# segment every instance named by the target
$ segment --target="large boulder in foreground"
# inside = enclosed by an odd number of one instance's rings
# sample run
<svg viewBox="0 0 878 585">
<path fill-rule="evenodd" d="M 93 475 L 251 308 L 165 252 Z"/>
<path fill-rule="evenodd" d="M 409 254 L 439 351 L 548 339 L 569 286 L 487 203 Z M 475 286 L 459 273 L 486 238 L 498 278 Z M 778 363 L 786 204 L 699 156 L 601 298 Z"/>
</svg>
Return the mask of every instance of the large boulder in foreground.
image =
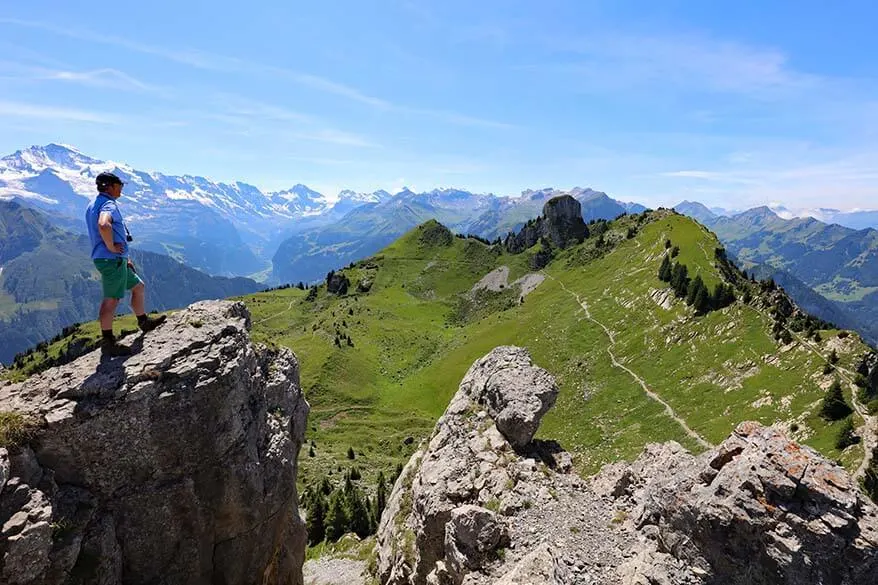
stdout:
<svg viewBox="0 0 878 585">
<path fill-rule="evenodd" d="M 811 584 L 861 585 L 878 583 L 878 509 L 865 498 L 850 475 L 812 449 L 793 443 L 779 430 L 750 422 L 741 423 L 730 437 L 718 447 L 695 458 L 676 444 L 650 445 L 633 465 L 617 464 L 604 469 L 595 482 L 595 489 L 614 500 L 631 515 L 629 525 L 641 538 L 643 546 L 636 557 L 621 570 L 629 583 Z"/>
<path fill-rule="evenodd" d="M 22 412 L 40 425 L 27 445 L 0 451 L 0 582 L 11 584 L 99 583 L 103 584 L 301 584 L 305 542 L 304 526 L 298 514 L 296 487 L 297 461 L 309 408 L 300 390 L 298 364 L 292 352 L 255 346 L 249 340 L 249 314 L 242 302 L 200 302 L 170 316 L 166 324 L 142 338 L 142 348 L 128 359 L 102 359 L 98 351 L 20 383 L 0 388 L 0 411 Z"/>
<path fill-rule="evenodd" d="M 513 447 L 520 449 L 530 443 L 538 428 L 543 415 L 554 405 L 558 392 L 554 379 L 547 371 L 533 366 L 529 353 L 525 349 L 508 346 L 500 346 L 473 364 L 460 385 L 460 390 L 478 405 L 483 406 L 500 431 Z"/>
<path fill-rule="evenodd" d="M 533 365 L 527 350 L 514 347 L 498 347 L 471 367 L 446 411 L 437 424 L 428 445 L 413 456 L 396 482 L 381 520 L 378 535 L 378 569 L 381 582 L 395 584 L 460 583 L 469 572 L 479 570 L 497 559 L 498 551 L 508 544 L 507 520 L 497 513 L 507 514 L 534 503 L 538 486 L 525 480 L 535 474 L 536 462 L 519 454 L 530 442 L 542 416 L 555 401 L 558 389 L 553 378 L 545 370 Z"/>
</svg>

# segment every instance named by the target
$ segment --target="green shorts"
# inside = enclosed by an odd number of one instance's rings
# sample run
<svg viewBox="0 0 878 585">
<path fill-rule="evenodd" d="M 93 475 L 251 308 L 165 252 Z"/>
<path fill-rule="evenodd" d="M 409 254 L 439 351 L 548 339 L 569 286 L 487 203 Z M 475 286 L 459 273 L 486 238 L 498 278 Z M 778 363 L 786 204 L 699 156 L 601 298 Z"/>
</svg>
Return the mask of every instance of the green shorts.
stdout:
<svg viewBox="0 0 878 585">
<path fill-rule="evenodd" d="M 104 298 L 120 299 L 124 297 L 127 290 L 130 290 L 142 282 L 139 276 L 128 266 L 127 259 L 123 258 L 117 259 L 97 259 L 93 260 L 96 267 L 101 274 L 103 293 Z"/>
</svg>

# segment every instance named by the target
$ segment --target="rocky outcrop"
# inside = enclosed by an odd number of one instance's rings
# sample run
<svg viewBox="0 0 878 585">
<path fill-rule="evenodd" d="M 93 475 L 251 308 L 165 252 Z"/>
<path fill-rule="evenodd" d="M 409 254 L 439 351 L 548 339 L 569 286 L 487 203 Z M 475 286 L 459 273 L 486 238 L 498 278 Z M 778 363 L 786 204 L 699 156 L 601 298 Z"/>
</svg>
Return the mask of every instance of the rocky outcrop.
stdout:
<svg viewBox="0 0 878 585">
<path fill-rule="evenodd" d="M 384 585 L 565 585 L 572 584 L 659 585 L 878 584 L 878 509 L 862 495 L 848 473 L 813 450 L 790 441 L 780 430 L 743 422 L 728 439 L 716 448 L 695 457 L 676 443 L 648 445 L 637 461 L 606 466 L 595 478 L 587 481 L 570 472 L 572 459 L 556 444 L 532 439 L 540 419 L 555 400 L 557 390 L 549 373 L 534 366 L 525 350 L 502 346 L 474 363 L 427 444 L 412 457 L 396 483 L 381 521 L 378 537 L 378 579 Z"/>
<path fill-rule="evenodd" d="M 872 394 L 878 393 L 878 352 L 871 351 L 863 356 L 858 366 L 857 372 L 865 378 L 866 382 L 866 391 Z"/>
<path fill-rule="evenodd" d="M 550 199 L 543 208 L 543 216 L 545 220 L 545 236 L 557 247 L 562 249 L 574 244 L 582 242 L 588 236 L 588 229 L 582 217 L 582 210 L 580 202 L 571 196 L 565 195 Z"/>
<path fill-rule="evenodd" d="M 531 494 L 529 485 L 516 490 L 519 477 L 526 475 L 537 463 L 516 453 L 529 444 L 542 416 L 553 403 L 558 391 L 553 378 L 544 370 L 533 365 L 526 349 L 500 346 L 475 363 L 469 370 L 445 413 L 440 419 L 427 446 L 414 455 L 395 484 L 379 528 L 378 539 L 379 572 L 382 583 L 460 583 L 468 572 L 483 567 L 507 541 L 506 520 L 494 512 L 508 513 L 525 506 Z"/>
<path fill-rule="evenodd" d="M 742 423 L 722 445 L 698 457 L 691 456 L 676 444 L 649 446 L 634 464 L 609 466 L 598 477 L 594 486 L 630 518 L 626 526 L 641 538 L 636 557 L 621 568 L 626 583 L 683 583 L 776 584 L 831 583 L 841 585 L 878 583 L 878 509 L 862 495 L 854 481 L 844 470 L 811 449 L 792 442 L 780 431 L 750 422 Z"/>
<path fill-rule="evenodd" d="M 582 217 L 581 203 L 570 195 L 562 195 L 551 199 L 545 203 L 541 216 L 534 220 L 527 222 L 520 232 L 507 237 L 504 244 L 509 253 L 519 253 L 530 248 L 543 238 L 553 246 L 562 249 L 582 242 L 588 235 L 588 229 Z M 543 260 L 552 258 L 544 253 Z M 542 268 L 544 264 L 534 268 Z"/>
<path fill-rule="evenodd" d="M 348 291 L 350 285 L 350 281 L 344 273 L 331 271 L 327 276 L 326 281 L 327 291 L 332 294 L 345 295 Z"/>
<path fill-rule="evenodd" d="M 97 351 L 23 382 L 0 388 L 0 411 L 15 410 L 40 423 L 28 445 L 0 451 L 0 582 L 17 585 L 74 583 L 261 584 L 301 584 L 305 541 L 304 525 L 298 515 L 296 487 L 297 460 L 309 409 L 299 387 L 298 363 L 291 352 L 252 345 L 249 338 L 249 314 L 241 302 L 200 302 L 170 316 L 166 324 L 135 342 L 135 356 L 106 360 Z"/>
</svg>

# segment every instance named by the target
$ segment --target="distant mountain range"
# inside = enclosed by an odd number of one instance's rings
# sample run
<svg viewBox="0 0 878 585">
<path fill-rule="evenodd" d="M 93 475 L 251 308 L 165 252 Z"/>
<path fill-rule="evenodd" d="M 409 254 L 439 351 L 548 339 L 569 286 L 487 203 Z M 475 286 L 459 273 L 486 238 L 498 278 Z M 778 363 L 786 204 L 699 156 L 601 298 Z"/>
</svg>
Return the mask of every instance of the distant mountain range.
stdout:
<svg viewBox="0 0 878 585">
<path fill-rule="evenodd" d="M 99 277 L 89 257 L 90 245 L 87 237 L 62 230 L 52 225 L 44 214 L 16 203 L 0 201 L 0 363 L 11 361 L 16 353 L 52 336 L 68 325 L 95 319 L 101 294 Z M 148 309 L 163 310 L 184 306 L 197 300 L 226 297 L 253 292 L 263 287 L 251 279 L 210 276 L 165 256 L 145 251 L 133 251 L 132 258 L 146 284 Z M 126 301 L 120 310 L 129 310 Z"/>
<path fill-rule="evenodd" d="M 674 207 L 677 211 L 694 218 L 714 231 L 731 252 L 748 268 L 758 267 L 758 273 L 764 276 L 772 275 L 785 287 L 789 286 L 791 295 L 799 302 L 823 318 L 857 330 L 873 343 L 878 342 L 878 230 L 870 228 L 858 230 L 836 224 L 826 224 L 812 217 L 784 219 L 766 205 L 730 216 L 719 216 L 700 203 L 686 201 Z M 803 286 L 807 286 L 831 303 L 835 310 L 808 304 Z"/>
<path fill-rule="evenodd" d="M 456 189 L 439 189 L 419 194 L 406 189 L 394 194 L 381 190 L 366 194 L 344 189 L 334 199 L 301 184 L 282 191 L 266 192 L 243 182 L 227 184 L 192 175 L 176 176 L 138 170 L 126 164 L 95 159 L 69 146 L 51 144 L 23 149 L 0 159 L 0 199 L 19 199 L 44 211 L 55 225 L 82 232 L 81 216 L 88 200 L 95 196 L 94 177 L 102 171 L 116 172 L 127 184 L 121 204 L 138 248 L 166 254 L 193 267 L 218 275 L 271 275 L 272 259 L 280 259 L 280 266 L 274 266 L 274 276 L 292 280 L 309 280 L 335 264 L 306 259 L 305 265 L 320 264 L 320 269 L 294 273 L 299 256 L 311 254 L 318 258 L 326 254 L 325 245 L 345 244 L 335 234 L 345 231 L 365 236 L 369 241 L 359 243 L 349 251 L 365 250 L 370 254 L 418 223 L 413 220 L 439 219 L 460 230 L 491 237 L 501 236 L 538 214 L 545 200 L 558 190 L 525 191 L 520 198 L 476 194 Z M 617 202 L 591 189 L 575 189 L 570 192 L 582 201 L 585 217 L 611 219 L 623 213 L 643 210 L 641 205 Z M 284 243 L 297 234 L 306 234 L 303 242 Z M 388 212 L 393 220 L 373 216 Z"/>
<path fill-rule="evenodd" d="M 458 189 L 439 189 L 417 193 L 407 188 L 392 194 L 386 191 L 363 193 L 346 190 L 331 198 L 301 184 L 282 191 L 264 192 L 244 182 L 220 183 L 192 175 L 175 176 L 137 170 L 125 164 L 98 160 L 68 146 L 51 144 L 28 148 L 0 159 L 0 200 L 16 199 L 41 210 L 52 225 L 81 233 L 83 208 L 94 195 L 94 176 L 108 170 L 117 173 L 128 183 L 121 204 L 139 250 L 165 254 L 187 265 L 214 275 L 250 275 L 269 284 L 318 280 L 331 270 L 377 252 L 407 231 L 432 218 L 458 233 L 471 234 L 493 240 L 520 229 L 526 221 L 539 215 L 547 199 L 568 193 L 581 202 L 584 220 L 611 220 L 623 214 L 644 211 L 643 205 L 618 201 L 599 191 L 586 188 L 525 190 L 518 198 L 476 193 Z M 875 253 L 877 232 L 871 228 L 878 219 L 878 211 L 842 212 L 834 209 L 794 210 L 778 206 L 735 212 L 686 201 L 675 208 L 711 228 L 738 259 L 753 268 L 762 265 L 795 290 L 792 296 L 821 316 L 861 331 L 870 341 L 878 341 L 878 282 Z M 837 224 L 798 215 L 816 215 Z M 828 303 L 816 302 L 815 291 Z"/>
<path fill-rule="evenodd" d="M 878 228 L 878 209 L 872 210 L 856 210 L 846 211 L 830 208 L 791 208 L 776 204 L 769 204 L 765 206 L 782 219 L 813 218 L 824 223 L 836 224 L 858 230 L 870 228 Z M 733 216 L 739 214 L 746 210 L 731 210 L 719 207 L 712 207 L 708 208 L 700 203 L 682 202 L 678 207 L 697 206 L 708 211 L 717 216 Z"/>
<path fill-rule="evenodd" d="M 579 188 L 568 191 L 548 188 L 536 191 L 527 190 L 519 198 L 505 198 L 452 189 L 436 190 L 424 193 L 415 193 L 407 189 L 382 201 L 361 206 L 334 223 L 298 233 L 282 243 L 272 260 L 274 278 L 282 282 L 309 281 L 321 278 L 329 270 L 375 253 L 414 227 L 430 219 L 436 219 L 457 233 L 470 234 L 493 240 L 520 229 L 526 221 L 539 216 L 547 200 L 563 194 L 570 194 L 580 201 L 584 219 L 588 221 L 600 219 L 612 220 L 627 213 L 638 213 L 647 209 L 640 204 L 619 202 L 598 191 Z"/>
</svg>

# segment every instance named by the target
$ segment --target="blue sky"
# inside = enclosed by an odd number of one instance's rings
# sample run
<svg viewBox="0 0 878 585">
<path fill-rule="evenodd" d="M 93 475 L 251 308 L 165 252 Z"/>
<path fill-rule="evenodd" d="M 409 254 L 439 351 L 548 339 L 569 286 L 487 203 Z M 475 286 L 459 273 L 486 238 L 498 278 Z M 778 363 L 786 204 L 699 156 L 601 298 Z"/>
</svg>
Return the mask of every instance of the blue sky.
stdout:
<svg viewBox="0 0 878 585">
<path fill-rule="evenodd" d="M 878 44 L 872 23 L 878 21 L 878 3 L 862 1 L 831 6 L 817 1 L 739 2 L 464 1 L 236 2 L 77 2 L 36 0 L 0 6 L 0 153 L 54 141 L 71 144 L 98 158 L 126 161 L 138 168 L 248 182 L 273 190 L 301 182 L 323 191 L 451 187 L 513 195 L 526 188 L 590 186 L 622 199 L 666 206 L 687 198 L 736 209 L 774 201 L 795 207 L 877 208 L 878 198 Z"/>
</svg>

